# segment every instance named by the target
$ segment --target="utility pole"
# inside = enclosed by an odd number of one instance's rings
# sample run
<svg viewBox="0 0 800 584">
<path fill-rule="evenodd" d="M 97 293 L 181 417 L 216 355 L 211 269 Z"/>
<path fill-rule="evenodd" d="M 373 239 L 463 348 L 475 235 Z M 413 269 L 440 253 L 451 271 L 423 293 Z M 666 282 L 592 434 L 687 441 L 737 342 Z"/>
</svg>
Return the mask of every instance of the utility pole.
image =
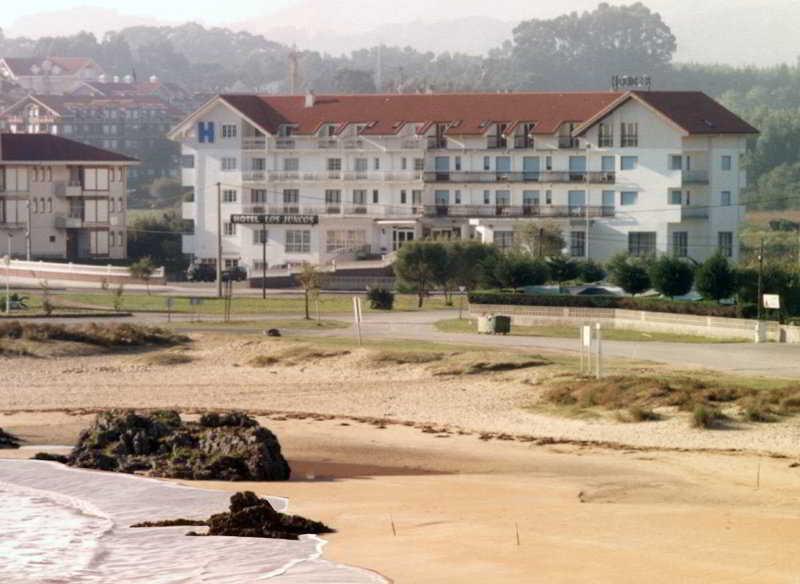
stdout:
<svg viewBox="0 0 800 584">
<path fill-rule="evenodd" d="M 759 264 L 757 291 L 757 320 L 761 320 L 762 308 L 763 280 L 764 247 L 764 236 L 761 237 L 759 254 L 758 258 Z"/>
<path fill-rule="evenodd" d="M 217 297 L 222 299 L 223 295 L 222 270 L 222 216 L 221 191 L 221 182 L 216 182 L 217 192 L 217 254 L 216 269 L 217 291 Z"/>
<path fill-rule="evenodd" d="M 590 228 L 590 217 L 589 210 L 590 192 L 587 188 L 585 202 L 585 245 L 584 256 L 587 261 L 589 260 L 589 250 Z M 588 176 L 587 179 L 588 182 Z"/>
<path fill-rule="evenodd" d="M 12 239 L 13 235 L 9 232 L 7 234 L 7 250 L 8 254 L 6 260 L 6 286 L 5 309 L 6 315 L 10 315 L 10 268 L 12 245 Z"/>
<path fill-rule="evenodd" d="M 267 231 L 265 226 L 262 226 L 261 232 L 262 254 L 262 299 L 266 299 L 266 273 L 267 269 L 266 260 L 267 236 Z"/>
</svg>

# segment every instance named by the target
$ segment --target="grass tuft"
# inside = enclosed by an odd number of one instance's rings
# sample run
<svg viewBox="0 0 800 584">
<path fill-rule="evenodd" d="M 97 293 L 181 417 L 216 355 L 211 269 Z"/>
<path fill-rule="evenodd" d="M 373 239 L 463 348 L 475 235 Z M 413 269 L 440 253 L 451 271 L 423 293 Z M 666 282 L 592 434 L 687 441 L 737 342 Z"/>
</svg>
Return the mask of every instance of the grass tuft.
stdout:
<svg viewBox="0 0 800 584">
<path fill-rule="evenodd" d="M 191 356 L 184 353 L 168 352 L 163 352 L 146 356 L 145 360 L 148 364 L 158 366 L 171 366 L 187 364 L 194 360 Z"/>
</svg>

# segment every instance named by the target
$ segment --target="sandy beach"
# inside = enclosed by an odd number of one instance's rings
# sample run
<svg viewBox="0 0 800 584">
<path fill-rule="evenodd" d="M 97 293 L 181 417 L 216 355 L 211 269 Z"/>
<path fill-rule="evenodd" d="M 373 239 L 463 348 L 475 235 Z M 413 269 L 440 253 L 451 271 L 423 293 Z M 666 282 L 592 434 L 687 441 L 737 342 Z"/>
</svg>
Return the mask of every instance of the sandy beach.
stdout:
<svg viewBox="0 0 800 584">
<path fill-rule="evenodd" d="M 291 500 L 291 511 L 318 519 L 336 528 L 323 555 L 326 560 L 376 571 L 395 582 L 696 582 L 793 583 L 800 569 L 795 543 L 800 535 L 799 470 L 796 466 L 798 427 L 793 420 L 713 432 L 690 429 L 682 416 L 651 424 L 622 424 L 609 419 L 575 419 L 552 416 L 527 406 L 546 373 L 537 367 L 477 375 L 439 376 L 427 364 L 378 365 L 367 349 L 308 359 L 301 365 L 277 362 L 261 368 L 247 365 L 257 355 L 279 356 L 283 348 L 269 341 L 210 337 L 199 340 L 186 352 L 194 359 L 185 365 L 153 366 L 140 354 L 49 359 L 15 358 L 0 384 L 0 427 L 20 435 L 30 447 L 0 453 L 4 457 L 27 458 L 42 445 L 71 445 L 98 410 L 119 406 L 144 408 L 176 407 L 190 413 L 209 408 L 245 408 L 277 434 L 294 472 L 289 483 L 190 483 L 194 487 L 231 491 L 246 489 Z"/>
</svg>

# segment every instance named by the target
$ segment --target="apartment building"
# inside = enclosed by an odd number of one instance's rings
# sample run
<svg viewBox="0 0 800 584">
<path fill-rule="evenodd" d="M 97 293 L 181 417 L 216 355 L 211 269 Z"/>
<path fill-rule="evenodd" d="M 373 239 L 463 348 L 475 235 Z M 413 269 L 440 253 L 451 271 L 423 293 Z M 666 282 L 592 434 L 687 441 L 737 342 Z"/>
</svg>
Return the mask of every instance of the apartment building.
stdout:
<svg viewBox="0 0 800 584">
<path fill-rule="evenodd" d="M 103 69 L 93 60 L 89 58 L 80 58 L 51 56 L 49 57 L 19 58 L 8 57 L 0 59 L 0 78 L 20 87 L 27 92 L 45 94 L 66 94 L 71 92 L 82 83 L 96 80 L 104 74 Z"/>
<path fill-rule="evenodd" d="M 150 182 L 155 178 L 176 177 L 179 171 L 179 149 L 164 136 L 184 114 L 156 95 L 140 95 L 132 93 L 128 95 L 27 95 L 0 113 L 0 129 L 5 132 L 34 134 L 45 133 L 62 136 L 101 148 L 120 152 L 142 161 L 141 167 L 131 169 L 129 178 L 133 186 Z"/>
<path fill-rule="evenodd" d="M 702 92 L 630 92 L 554 93 L 281 96 L 259 95 L 220 95 L 179 123 L 169 136 L 183 145 L 183 184 L 195 189 L 192 201 L 184 203 L 183 217 L 194 222 L 194 234 L 184 237 L 184 251 L 213 264 L 217 253 L 217 200 L 220 196 L 224 262 L 261 270 L 262 241 L 266 240 L 268 264 L 325 263 L 362 252 L 389 254 L 408 241 L 423 238 L 476 239 L 506 248 L 512 246 L 517 230 L 526 223 L 556 222 L 564 234 L 569 255 L 603 261 L 622 249 L 637 255 L 660 253 L 701 260 L 718 250 L 736 260 L 738 226 L 744 211 L 738 200 L 747 180 L 740 164 L 748 136 L 758 131 Z M 238 223 L 240 214 L 251 215 L 247 223 Z"/>
<path fill-rule="evenodd" d="M 0 249 L 4 256 L 10 250 L 13 257 L 40 259 L 67 259 L 74 260 L 108 258 L 121 259 L 126 257 L 127 240 L 126 223 L 128 170 L 138 162 L 129 157 L 57 136 L 45 134 L 5 134 L 0 134 Z"/>
</svg>

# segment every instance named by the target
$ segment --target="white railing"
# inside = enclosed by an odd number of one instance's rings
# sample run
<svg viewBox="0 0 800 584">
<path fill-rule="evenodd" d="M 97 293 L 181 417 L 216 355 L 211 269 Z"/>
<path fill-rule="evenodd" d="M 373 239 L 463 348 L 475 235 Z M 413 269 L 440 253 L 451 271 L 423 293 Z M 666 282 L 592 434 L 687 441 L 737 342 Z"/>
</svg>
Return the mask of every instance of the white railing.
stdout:
<svg viewBox="0 0 800 584">
<path fill-rule="evenodd" d="M 271 182 L 308 181 L 328 181 L 335 180 L 355 182 L 363 181 L 382 182 L 418 182 L 423 180 L 423 171 L 335 171 L 313 172 L 287 171 L 268 171 L 265 178 Z M 254 173 L 243 173 L 243 179 L 251 181 L 264 181 L 263 171 L 259 176 Z"/>
<path fill-rule="evenodd" d="M 17 272 L 24 271 L 31 272 L 35 278 L 45 279 L 49 273 L 54 279 L 58 279 L 56 275 L 94 275 L 104 277 L 125 277 L 130 278 L 130 270 L 126 267 L 107 265 L 101 266 L 84 264 L 35 261 L 15 260 L 11 259 L 9 269 Z M 152 278 L 157 279 L 165 277 L 164 267 L 160 267 L 154 271 Z M 0 274 L 5 268 L 7 263 L 3 262 L 0 265 Z"/>
</svg>

